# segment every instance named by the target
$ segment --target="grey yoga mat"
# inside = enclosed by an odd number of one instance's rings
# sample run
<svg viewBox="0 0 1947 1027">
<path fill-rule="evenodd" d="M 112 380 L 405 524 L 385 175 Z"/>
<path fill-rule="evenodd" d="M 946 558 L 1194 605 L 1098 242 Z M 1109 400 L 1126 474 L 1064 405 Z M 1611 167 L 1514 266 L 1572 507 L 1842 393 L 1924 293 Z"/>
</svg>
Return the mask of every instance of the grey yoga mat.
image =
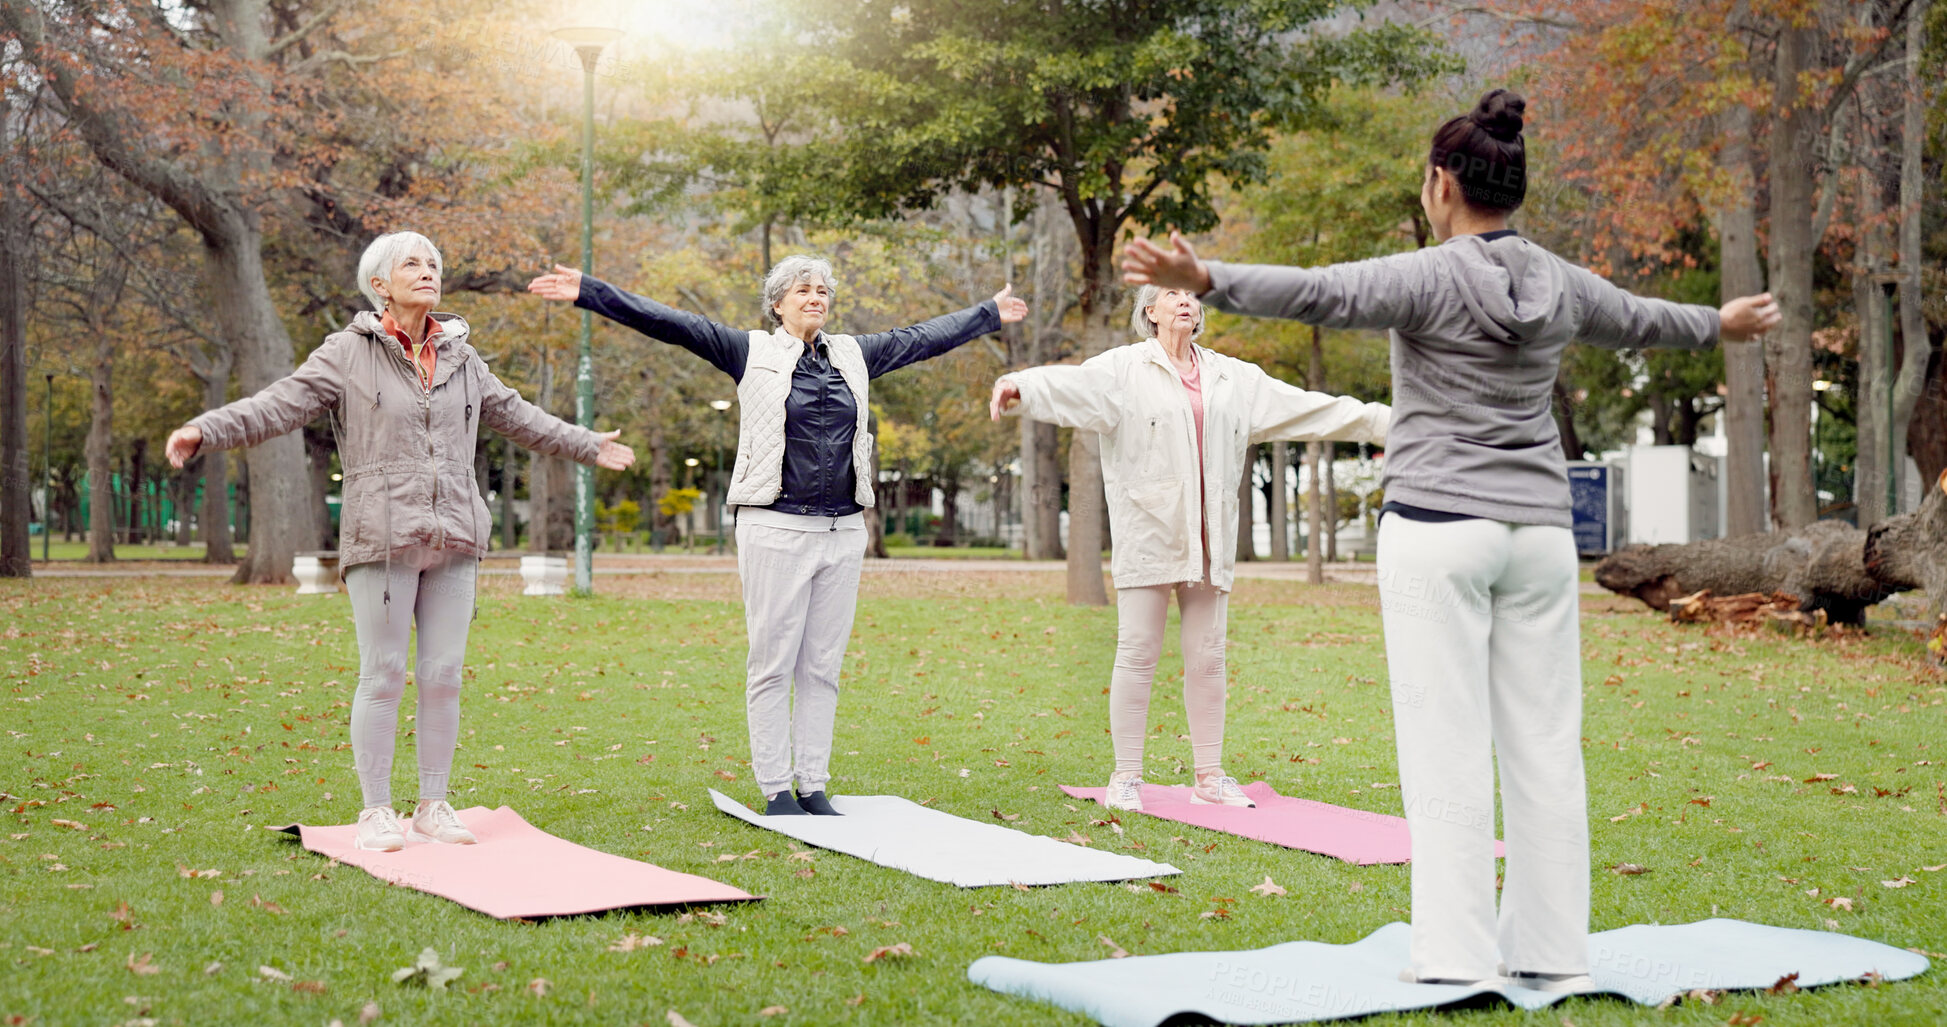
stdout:
<svg viewBox="0 0 1947 1027">
<path fill-rule="evenodd" d="M 992 956 L 974 962 L 967 973 L 971 981 L 1000 992 L 1052 1004 L 1112 1027 L 1152 1027 L 1186 1014 L 1237 1025 L 1312 1022 L 1439 1007 L 1495 993 L 1523 1009 L 1538 1009 L 1567 997 L 1510 986 L 1497 989 L 1400 982 L 1397 975 L 1407 965 L 1409 927 L 1392 922 L 1353 944 L 1339 945 L 1300 941 L 1249 951 L 1180 953 L 1072 963 L 1044 963 Z M 1877 976 L 1887 982 L 1917 976 L 1930 966 L 1925 957 L 1884 944 L 1835 933 L 1774 927 L 1727 919 L 1712 919 L 1678 925 L 1635 925 L 1590 936 L 1591 976 L 1601 990 L 1649 1006 L 1692 990 L 1765 989 L 1791 974 L 1800 988 Z"/>
<path fill-rule="evenodd" d="M 965 819 L 894 796 L 834 796 L 830 801 L 842 816 L 762 816 L 713 789 L 709 793 L 719 810 L 754 825 L 811 844 L 929 879 L 964 887 L 1034 885 L 1127 880 L 1177 874 L 1181 871 L 1170 865 L 1072 844 L 995 825 Z"/>
</svg>

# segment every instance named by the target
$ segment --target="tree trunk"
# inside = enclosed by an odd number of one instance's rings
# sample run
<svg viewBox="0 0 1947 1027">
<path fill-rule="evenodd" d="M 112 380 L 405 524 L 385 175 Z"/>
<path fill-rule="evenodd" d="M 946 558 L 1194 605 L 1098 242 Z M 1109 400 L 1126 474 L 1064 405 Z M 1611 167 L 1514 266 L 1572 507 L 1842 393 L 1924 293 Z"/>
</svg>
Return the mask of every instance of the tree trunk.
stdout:
<svg viewBox="0 0 1947 1027">
<path fill-rule="evenodd" d="M 1922 231 L 1925 200 L 1930 190 L 1938 187 L 1924 179 L 1923 158 L 1927 139 L 1925 120 L 1928 109 L 1927 82 L 1920 74 L 1926 43 L 1929 0 L 1917 0 L 1908 15 L 1906 43 L 1905 91 L 1899 196 L 1898 265 L 1901 276 L 1898 288 L 1900 333 L 1903 346 L 1890 412 L 1892 427 L 1891 471 L 1903 481 L 1907 452 L 1907 436 L 1918 401 L 1923 391 L 1932 348 L 1922 305 Z M 1919 499 L 1902 495 L 1898 506 L 1901 511 Z"/>
<path fill-rule="evenodd" d="M 513 505 L 519 471 L 518 448 L 512 440 L 502 437 L 501 442 L 500 485 L 500 547 L 503 552 L 515 552 L 519 546 L 519 528 Z M 654 496 L 646 510 L 653 526 L 655 515 Z"/>
<path fill-rule="evenodd" d="M 1324 556 L 1323 510 L 1321 481 L 1322 443 L 1310 441 L 1307 445 L 1306 456 L 1310 477 L 1306 498 L 1307 536 L 1307 580 L 1312 584 L 1324 584 L 1323 566 Z"/>
<path fill-rule="evenodd" d="M 1565 459 L 1575 461 L 1583 459 L 1585 450 L 1575 426 L 1573 417 L 1574 396 L 1565 367 L 1559 374 L 1554 385 L 1552 410 Z"/>
<path fill-rule="evenodd" d="M 92 402 L 90 426 L 84 446 L 88 470 L 90 500 L 87 563 L 106 563 L 115 561 L 114 541 L 116 533 L 112 451 L 113 409 L 112 398 L 113 343 L 98 335 L 90 379 Z"/>
<path fill-rule="evenodd" d="M 1764 343 L 1755 340 L 1722 343 L 1726 380 L 1725 424 L 1728 447 L 1725 465 L 1727 504 L 1727 534 L 1732 537 L 1766 531 L 1767 485 L 1764 457 L 1766 434 Z M 1756 236 L 1756 176 L 1752 166 L 1752 110 L 1735 104 L 1726 114 L 1722 164 L 1730 176 L 1729 201 L 1718 215 L 1721 257 L 1720 301 L 1762 292 L 1763 283 Z"/>
<path fill-rule="evenodd" d="M 1094 432 L 1076 431 L 1071 440 L 1068 474 L 1069 488 L 1069 530 L 1066 589 L 1068 602 L 1077 605 L 1108 605 L 1101 558 L 1105 533 L 1105 505 L 1098 436 Z M 1106 236 L 1084 241 L 1084 279 L 1081 301 L 1086 356 L 1096 355 L 1109 349 L 1120 336 L 1116 318 L 1121 290 L 1114 260 L 1114 235 L 1112 230 Z"/>
<path fill-rule="evenodd" d="M 1857 197 L 1859 233 L 1850 272 L 1857 334 L 1856 457 L 1854 463 L 1854 497 L 1859 527 L 1867 528 L 1895 512 L 1886 505 L 1886 450 L 1890 387 L 1883 293 L 1876 277 L 1883 270 L 1891 245 L 1882 216 L 1882 186 L 1879 171 L 1879 150 L 1871 122 L 1863 126 L 1869 139 L 1858 152 L 1863 173 Z"/>
<path fill-rule="evenodd" d="M 228 491 L 228 456 L 222 451 L 205 451 L 198 456 L 203 492 L 200 517 L 200 532 L 205 548 L 204 563 L 232 564 L 237 562 L 233 548 Z M 225 354 L 209 377 L 203 379 L 205 410 L 216 409 L 224 405 L 227 393 L 228 376 L 234 359 Z"/>
<path fill-rule="evenodd" d="M 1635 597 L 1657 610 L 1667 610 L 1671 600 L 1707 589 L 1717 596 L 1779 592 L 1795 597 L 1804 612 L 1825 611 L 1833 623 L 1861 624 L 1867 608 L 1899 590 L 1868 573 L 1865 557 L 1868 534 L 1841 521 L 1826 519 L 1791 530 L 1685 544 L 1630 546 L 1601 561 L 1595 569 L 1595 581 L 1608 590 Z"/>
<path fill-rule="evenodd" d="M 1289 542 L 1289 512 L 1287 498 L 1288 489 L 1286 474 L 1289 463 L 1289 443 L 1277 440 L 1270 446 L 1269 509 L 1270 536 L 1269 557 L 1271 561 L 1286 562 L 1290 559 Z"/>
<path fill-rule="evenodd" d="M 128 468 L 127 493 L 129 498 L 128 507 L 128 519 L 125 526 L 127 542 L 132 545 L 150 542 L 147 530 L 150 503 L 147 496 L 146 439 L 139 437 L 131 441 Z"/>
<path fill-rule="evenodd" d="M 1322 525 L 1325 541 L 1325 561 L 1337 563 L 1339 559 L 1337 547 L 1337 532 L 1339 516 L 1339 502 L 1334 468 L 1336 456 L 1336 443 L 1331 441 L 1323 442 L 1322 465 L 1324 496 L 1323 504 L 1324 508 Z"/>
<path fill-rule="evenodd" d="M 22 225 L 21 204 L 13 185 L 14 178 L 10 169 L 7 183 L 0 185 L 0 577 L 31 577 L 32 550 L 29 526 L 32 516 L 30 497 L 33 486 L 27 436 L 27 385 L 25 359 L 25 283 L 28 237 Z M 0 158 L 10 166 L 15 163 L 4 117 L 0 117 Z M 52 494 L 45 497 L 44 532 L 52 532 Z"/>
<path fill-rule="evenodd" d="M 1242 472 L 1237 488 L 1237 519 L 1235 545 L 1235 555 L 1238 562 L 1255 560 L 1253 531 L 1254 523 L 1254 512 L 1251 489 L 1256 459 L 1256 446 L 1247 446 L 1242 463 Z"/>
<path fill-rule="evenodd" d="M 1886 519 L 1867 533 L 1862 552 L 1862 564 L 1866 572 L 1890 592 L 1920 588 L 1926 591 L 1931 609 L 1938 612 L 1947 599 L 1947 472 L 1943 472 L 1933 487 L 1927 490 L 1916 511 Z"/>
<path fill-rule="evenodd" d="M 1772 400 L 1770 441 L 1773 525 L 1784 530 L 1808 524 L 1817 518 L 1817 502 L 1812 474 L 1809 421 L 1812 398 L 1813 263 L 1818 240 L 1814 236 L 1816 165 L 1821 146 L 1820 117 L 1815 98 L 1802 91 L 1800 77 L 1811 68 L 1818 29 L 1810 23 L 1803 26 L 1786 25 L 1779 30 L 1774 69 L 1774 114 L 1769 165 L 1771 208 L 1769 278 L 1783 321 L 1765 340 L 1768 380 Z"/>
</svg>

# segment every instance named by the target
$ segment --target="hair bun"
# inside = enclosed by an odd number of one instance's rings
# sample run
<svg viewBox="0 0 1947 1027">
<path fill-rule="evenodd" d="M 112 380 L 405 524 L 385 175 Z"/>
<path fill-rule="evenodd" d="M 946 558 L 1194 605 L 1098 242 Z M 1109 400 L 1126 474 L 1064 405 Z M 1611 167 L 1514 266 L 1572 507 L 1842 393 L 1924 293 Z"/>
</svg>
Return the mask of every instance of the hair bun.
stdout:
<svg viewBox="0 0 1947 1027">
<path fill-rule="evenodd" d="M 1469 118 L 1491 136 L 1503 142 L 1513 142 L 1523 131 L 1525 100 L 1521 95 L 1506 89 L 1494 89 L 1483 96 L 1474 111 L 1470 112 Z"/>
</svg>

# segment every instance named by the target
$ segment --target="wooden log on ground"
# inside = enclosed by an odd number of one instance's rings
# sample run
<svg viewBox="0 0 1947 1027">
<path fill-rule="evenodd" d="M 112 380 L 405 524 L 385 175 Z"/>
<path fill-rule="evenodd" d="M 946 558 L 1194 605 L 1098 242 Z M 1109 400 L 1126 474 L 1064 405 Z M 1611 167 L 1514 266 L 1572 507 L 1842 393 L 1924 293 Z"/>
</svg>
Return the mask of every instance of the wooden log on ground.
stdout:
<svg viewBox="0 0 1947 1027">
<path fill-rule="evenodd" d="M 1637 598 L 1656 610 L 1668 611 L 1671 601 L 1706 589 L 1721 597 L 1750 593 L 1781 593 L 1795 600 L 1799 611 L 1810 617 L 1823 610 L 1829 623 L 1861 624 L 1867 608 L 1912 585 L 1902 585 L 1870 575 L 1864 560 L 1867 533 L 1839 521 L 1820 521 L 1786 533 L 1770 533 L 1686 544 L 1642 545 L 1628 547 L 1598 563 L 1594 580 L 1608 590 Z"/>
<path fill-rule="evenodd" d="M 1915 512 L 1890 518 L 1873 527 L 1867 534 L 1862 553 L 1862 562 L 1868 574 L 1892 590 L 1924 589 L 1933 607 L 1938 610 L 1947 596 L 1947 470 L 1943 472 Z"/>
</svg>

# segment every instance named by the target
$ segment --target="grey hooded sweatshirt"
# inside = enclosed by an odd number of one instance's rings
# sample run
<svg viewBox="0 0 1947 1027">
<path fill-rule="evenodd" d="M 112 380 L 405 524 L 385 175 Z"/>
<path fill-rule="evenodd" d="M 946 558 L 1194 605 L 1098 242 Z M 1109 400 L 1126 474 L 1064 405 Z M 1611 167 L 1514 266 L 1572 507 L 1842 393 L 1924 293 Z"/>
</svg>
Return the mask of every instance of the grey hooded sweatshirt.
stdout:
<svg viewBox="0 0 1947 1027">
<path fill-rule="evenodd" d="M 1291 319 L 1333 328 L 1390 330 L 1393 395 L 1382 486 L 1388 502 L 1519 524 L 1572 526 L 1565 459 L 1550 404 L 1563 350 L 1572 341 L 1609 348 L 1706 348 L 1716 343 L 1721 325 L 1717 309 L 1634 296 L 1518 235 L 1455 237 L 1441 245 L 1398 255 L 1313 269 L 1207 262 L 1212 288 L 1202 297 L 1209 306 L 1235 313 Z"/>
</svg>

